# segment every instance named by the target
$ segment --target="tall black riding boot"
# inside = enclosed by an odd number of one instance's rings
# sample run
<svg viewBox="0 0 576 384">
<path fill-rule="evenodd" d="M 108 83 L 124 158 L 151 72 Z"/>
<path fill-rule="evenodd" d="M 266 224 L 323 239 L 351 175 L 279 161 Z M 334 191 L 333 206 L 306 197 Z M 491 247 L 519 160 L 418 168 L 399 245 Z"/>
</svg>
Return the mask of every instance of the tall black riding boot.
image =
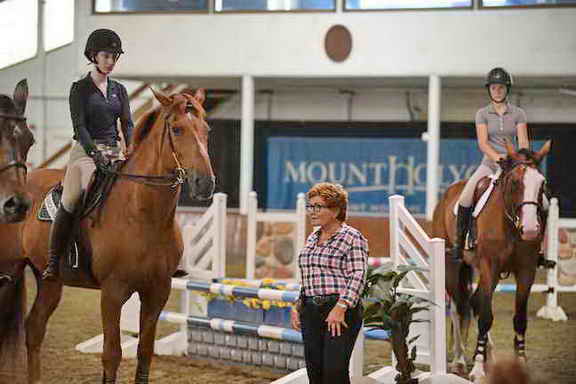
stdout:
<svg viewBox="0 0 576 384">
<path fill-rule="evenodd" d="M 51 227 L 49 241 L 49 259 L 47 267 L 43 273 L 42 278 L 44 280 L 56 280 L 59 276 L 59 261 L 61 256 L 67 251 L 72 231 L 72 225 L 74 221 L 74 215 L 68 212 L 61 204 L 58 210 L 54 221 Z"/>
<path fill-rule="evenodd" d="M 465 245 L 466 237 L 469 229 L 473 207 L 463 207 L 459 205 L 458 210 L 456 228 L 457 231 L 455 244 L 454 244 L 452 253 L 452 257 L 454 261 L 461 261 L 463 257 L 463 252 Z"/>
</svg>

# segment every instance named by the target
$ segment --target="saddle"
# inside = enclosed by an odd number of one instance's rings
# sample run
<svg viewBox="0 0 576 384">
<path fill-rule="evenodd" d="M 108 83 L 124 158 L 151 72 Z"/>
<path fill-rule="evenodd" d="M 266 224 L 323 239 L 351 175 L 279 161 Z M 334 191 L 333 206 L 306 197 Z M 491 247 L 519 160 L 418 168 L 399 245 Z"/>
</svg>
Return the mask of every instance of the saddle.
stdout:
<svg viewBox="0 0 576 384">
<path fill-rule="evenodd" d="M 60 274 L 63 280 L 70 285 L 79 285 L 86 286 L 86 282 L 92 282 L 95 288 L 99 288 L 92 271 L 92 249 L 86 231 L 81 228 L 80 222 L 87 217 L 91 220 L 90 226 L 94 227 L 99 221 L 101 210 L 117 178 L 116 174 L 124 165 L 124 161 L 116 161 L 110 168 L 111 172 L 104 172 L 97 169 L 86 191 L 83 195 L 74 213 L 73 233 L 69 237 L 70 241 L 68 257 L 60 257 Z M 37 219 L 41 221 L 53 222 L 61 203 L 63 188 L 62 182 L 58 182 L 47 194 L 37 213 Z"/>
<path fill-rule="evenodd" d="M 468 227 L 469 229 L 464 246 L 464 250 L 470 251 L 474 249 L 476 245 L 477 231 L 476 218 L 479 216 L 490 197 L 498 180 L 499 174 L 487 176 L 479 180 L 474 191 L 473 204 L 473 213 L 471 216 L 471 222 Z M 454 215 L 457 215 L 458 204 L 454 204 Z"/>
</svg>

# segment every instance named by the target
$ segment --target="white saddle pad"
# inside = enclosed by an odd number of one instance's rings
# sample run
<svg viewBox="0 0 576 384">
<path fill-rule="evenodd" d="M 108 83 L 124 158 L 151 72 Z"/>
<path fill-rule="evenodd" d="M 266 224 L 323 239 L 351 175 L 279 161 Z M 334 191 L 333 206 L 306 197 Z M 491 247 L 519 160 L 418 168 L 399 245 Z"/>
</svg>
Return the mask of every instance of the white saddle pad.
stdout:
<svg viewBox="0 0 576 384">
<path fill-rule="evenodd" d="M 494 188 L 496 180 L 500 177 L 501 172 L 500 168 L 496 173 L 490 176 L 491 181 L 487 189 L 482 195 L 476 205 L 473 212 L 473 217 L 476 218 L 481 212 L 489 198 Z M 453 213 L 456 217 L 458 210 L 458 204 L 454 205 Z"/>
</svg>

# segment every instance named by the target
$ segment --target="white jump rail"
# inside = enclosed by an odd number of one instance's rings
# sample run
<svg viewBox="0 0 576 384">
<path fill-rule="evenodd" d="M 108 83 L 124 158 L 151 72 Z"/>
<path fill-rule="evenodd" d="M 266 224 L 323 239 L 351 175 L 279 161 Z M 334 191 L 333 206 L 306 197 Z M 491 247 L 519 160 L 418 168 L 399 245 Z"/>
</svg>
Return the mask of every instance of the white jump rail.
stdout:
<svg viewBox="0 0 576 384">
<path fill-rule="evenodd" d="M 430 371 L 419 374 L 417 378 L 421 380 L 427 378 L 433 383 L 448 382 L 468 382 L 447 372 L 445 302 L 445 245 L 443 239 L 431 239 L 404 206 L 404 197 L 397 195 L 389 197 L 390 207 L 390 250 L 391 258 L 396 268 L 401 265 L 413 265 L 425 268 L 428 272 L 411 272 L 406 277 L 409 287 L 404 282 L 400 288 L 401 292 L 413 294 L 428 299 L 433 303 L 428 311 L 420 312 L 418 316 L 429 321 L 428 322 L 412 324 L 409 338 L 420 334 L 417 344 L 417 355 L 416 362 L 429 365 Z M 393 355 L 393 366 L 382 368 L 368 376 L 382 383 L 393 383 L 397 373 L 395 369 L 396 361 Z"/>
<path fill-rule="evenodd" d="M 548 225 L 547 232 L 548 236 L 547 247 L 547 258 L 557 263 L 553 269 L 548 270 L 547 275 L 547 283 L 544 287 L 548 294 L 546 304 L 537 312 L 537 316 L 543 318 L 555 321 L 565 321 L 568 319 L 566 313 L 558 304 L 558 296 L 559 292 L 569 292 L 576 293 L 576 286 L 560 286 L 558 280 L 558 263 L 559 259 L 558 254 L 559 243 L 558 239 L 559 227 L 559 207 L 557 198 L 551 198 L 547 224 Z"/>
</svg>

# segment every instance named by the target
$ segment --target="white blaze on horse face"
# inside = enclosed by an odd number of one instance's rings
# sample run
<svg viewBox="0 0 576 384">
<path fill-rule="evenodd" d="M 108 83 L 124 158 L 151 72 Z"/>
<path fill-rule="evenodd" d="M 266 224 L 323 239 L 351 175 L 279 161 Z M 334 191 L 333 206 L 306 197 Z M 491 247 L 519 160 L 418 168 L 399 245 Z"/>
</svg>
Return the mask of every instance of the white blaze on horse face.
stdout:
<svg viewBox="0 0 576 384">
<path fill-rule="evenodd" d="M 538 220 L 537 206 L 533 204 L 524 204 L 522 207 L 522 239 L 528 241 L 536 239 L 540 230 Z M 544 180 L 544 176 L 541 174 L 534 168 L 527 168 L 524 175 L 524 193 L 523 202 L 534 202 L 538 203 L 539 195 Z"/>
</svg>

